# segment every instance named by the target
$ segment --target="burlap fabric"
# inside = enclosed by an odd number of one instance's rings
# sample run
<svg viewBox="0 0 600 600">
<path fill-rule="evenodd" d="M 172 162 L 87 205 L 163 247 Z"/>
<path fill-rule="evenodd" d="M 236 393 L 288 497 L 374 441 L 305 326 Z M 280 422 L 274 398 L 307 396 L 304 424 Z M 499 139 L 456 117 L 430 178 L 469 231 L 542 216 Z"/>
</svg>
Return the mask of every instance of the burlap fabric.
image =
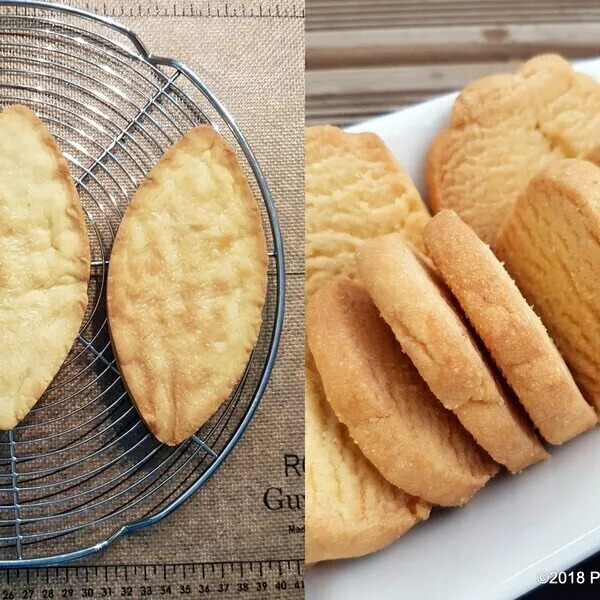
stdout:
<svg viewBox="0 0 600 600">
<path fill-rule="evenodd" d="M 109 549 L 84 562 L 88 564 L 148 563 L 166 561 L 250 560 L 261 558 L 298 558 L 303 556 L 303 534 L 290 532 L 290 525 L 303 526 L 303 510 L 291 510 L 285 503 L 278 509 L 279 492 L 273 492 L 269 509 L 263 499 L 268 488 L 281 488 L 282 496 L 304 493 L 303 479 L 285 467 L 285 454 L 303 457 L 304 423 L 302 375 L 303 371 L 303 269 L 304 221 L 303 216 L 304 34 L 303 5 L 299 2 L 172 2 L 161 1 L 120 2 L 111 0 L 104 2 L 68 2 L 73 6 L 111 16 L 135 30 L 152 53 L 177 58 L 196 71 L 227 107 L 247 137 L 263 169 L 277 207 L 284 238 L 288 286 L 285 324 L 281 350 L 269 387 L 246 434 L 217 474 L 187 503 L 162 522 L 116 541 Z M 286 597 L 301 596 L 301 592 L 289 591 Z M 296 460 L 288 456 L 288 465 Z"/>
</svg>

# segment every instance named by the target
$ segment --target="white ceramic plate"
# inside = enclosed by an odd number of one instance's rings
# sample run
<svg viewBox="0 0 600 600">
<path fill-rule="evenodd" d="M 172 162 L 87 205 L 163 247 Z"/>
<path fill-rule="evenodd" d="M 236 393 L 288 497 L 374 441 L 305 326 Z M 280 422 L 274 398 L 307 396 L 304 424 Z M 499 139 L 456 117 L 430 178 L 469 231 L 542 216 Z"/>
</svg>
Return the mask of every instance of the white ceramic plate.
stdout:
<svg viewBox="0 0 600 600">
<path fill-rule="evenodd" d="M 417 526 L 390 547 L 367 557 L 318 565 L 307 573 L 306 596 L 309 600 L 347 600 L 376 598 L 380 600 L 480 600 L 513 599 L 538 585 L 537 573 L 565 570 L 600 549 L 600 426 L 562 447 L 551 449 L 551 459 L 514 477 L 505 473 L 495 478 L 464 507 L 456 509 L 436 509 L 428 521 Z M 381 136 L 424 194 L 423 166 L 428 147 L 435 133 L 446 124 L 455 94 L 450 94 L 353 127 L 351 131 L 373 131 Z M 576 68 L 600 80 L 600 59 L 576 63 Z"/>
</svg>

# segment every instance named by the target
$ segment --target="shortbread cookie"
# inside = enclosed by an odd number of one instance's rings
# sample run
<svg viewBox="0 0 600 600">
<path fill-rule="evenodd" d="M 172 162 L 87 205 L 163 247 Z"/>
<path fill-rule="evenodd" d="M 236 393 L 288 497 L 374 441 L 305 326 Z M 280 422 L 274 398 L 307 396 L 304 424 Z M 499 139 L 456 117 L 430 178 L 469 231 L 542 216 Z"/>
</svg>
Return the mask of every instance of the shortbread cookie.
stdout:
<svg viewBox="0 0 600 600">
<path fill-rule="evenodd" d="M 309 345 L 322 380 L 327 398 L 340 421 L 347 426 L 350 434 L 365 455 L 389 481 L 410 494 L 440 505 L 460 505 L 467 501 L 497 471 L 497 467 L 462 428 L 454 415 L 440 405 L 402 350 L 365 290 L 358 284 L 349 280 L 335 280 L 323 286 L 311 299 L 307 308 L 307 332 Z"/>
<path fill-rule="evenodd" d="M 525 300 L 509 275 L 492 252 L 454 212 L 445 210 L 434 217 L 425 228 L 425 242 L 430 255 L 446 283 L 459 302 L 466 315 L 543 437 L 553 444 L 561 444 L 595 425 L 596 419 L 594 412 L 581 395 L 566 365 L 540 320 Z"/>
<path fill-rule="evenodd" d="M 243 372 L 258 336 L 267 283 L 267 250 L 258 206 L 233 151 L 214 129 L 203 124 L 190 131 L 166 153 L 139 187 L 120 225 L 110 258 L 107 297 L 110 331 L 119 366 L 129 392 L 145 422 L 160 441 L 173 445 L 183 441 L 203 424 L 230 394 Z"/>
<path fill-rule="evenodd" d="M 531 177 L 543 167 L 556 159 L 584 157 L 600 145 L 600 85 L 587 75 L 576 73 L 567 61 L 556 55 L 542 55 L 525 62 L 514 75 L 495 75 L 481 79 L 467 86 L 456 100 L 452 110 L 450 127 L 439 134 L 430 148 L 427 163 L 428 200 L 434 212 L 447 208 L 455 210 L 485 243 L 493 244 L 500 227 L 520 193 Z"/>
<path fill-rule="evenodd" d="M 350 134 L 330 125 L 306 128 L 306 292 L 308 297 L 329 278 L 339 276 L 355 277 L 355 250 L 364 239 L 399 230 L 418 247 L 422 249 L 422 229 L 429 216 L 415 186 L 379 137 L 371 133 Z"/>
<path fill-rule="evenodd" d="M 428 504 L 405 493 L 386 481 L 364 456 L 350 437 L 346 428 L 338 420 L 325 398 L 321 383 L 312 358 L 307 351 L 305 406 L 306 422 L 306 454 L 312 458 L 307 462 L 306 482 L 306 564 L 333 559 L 361 556 L 384 547 L 396 539 L 418 522 L 428 517 L 430 508 Z"/>
<path fill-rule="evenodd" d="M 548 457 L 519 404 L 505 390 L 482 354 L 459 309 L 433 269 L 433 265 L 423 256 L 417 257 L 399 234 L 390 234 L 365 242 L 357 251 L 358 270 L 369 294 L 404 350 L 434 394 L 448 410 L 452 410 L 481 447 L 495 460 L 513 472 L 517 472 Z"/>
<path fill-rule="evenodd" d="M 552 164 L 534 177 L 519 198 L 499 234 L 496 250 L 523 293 L 547 326 L 549 332 L 573 373 L 575 379 L 587 400 L 600 412 L 600 169 L 588 162 L 576 160 L 563 160 Z"/>
<path fill-rule="evenodd" d="M 324 282 L 336 275 L 355 275 L 354 250 L 364 237 L 404 226 L 413 242 L 422 244 L 422 230 L 427 214 L 416 190 L 379 138 L 371 134 L 348 134 L 334 127 L 314 127 L 306 129 L 306 292 L 307 298 Z M 307 564 L 323 560 L 363 555 L 386 546 L 417 522 L 429 516 L 429 505 L 409 496 L 386 481 L 364 456 L 352 440 L 325 400 L 319 375 L 307 350 L 306 375 L 306 558 Z M 377 194 L 369 195 L 370 187 L 377 189 Z"/>
<path fill-rule="evenodd" d="M 90 253 L 84 213 L 67 165 L 54 139 L 36 115 L 25 106 L 9 106 L 0 113 L 0 429 L 11 429 L 27 414 L 46 389 L 64 361 L 78 333 L 88 301 L 87 292 L 90 268 Z"/>
</svg>

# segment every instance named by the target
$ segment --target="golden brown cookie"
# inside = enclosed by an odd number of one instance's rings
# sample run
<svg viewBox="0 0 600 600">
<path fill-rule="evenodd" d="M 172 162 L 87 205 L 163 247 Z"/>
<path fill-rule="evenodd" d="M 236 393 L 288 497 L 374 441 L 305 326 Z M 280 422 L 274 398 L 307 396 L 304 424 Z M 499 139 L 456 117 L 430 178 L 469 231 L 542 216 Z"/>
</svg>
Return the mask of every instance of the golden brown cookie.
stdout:
<svg viewBox="0 0 600 600">
<path fill-rule="evenodd" d="M 164 155 L 138 189 L 120 225 L 111 255 L 108 279 L 107 302 L 110 330 L 114 348 L 125 383 L 142 417 L 158 439 L 170 445 L 179 443 L 195 432 L 217 409 L 229 395 L 242 374 L 259 333 L 267 281 L 267 252 L 259 209 L 233 150 L 210 126 L 202 125 L 190 131 Z"/>
<path fill-rule="evenodd" d="M 10 429 L 23 419 L 44 392 L 63 363 L 78 333 L 88 301 L 87 292 L 90 268 L 90 249 L 83 210 L 66 162 L 54 139 L 37 116 L 25 106 L 9 106 L 0 113 L 0 429 Z"/>
<path fill-rule="evenodd" d="M 600 169 L 588 162 L 577 160 L 562 160 L 545 168 L 533 178 L 518 200 L 502 228 L 497 241 L 496 251 L 528 301 L 532 303 L 573 373 L 575 379 L 587 400 L 600 412 Z"/>
<path fill-rule="evenodd" d="M 366 241 L 357 251 L 358 270 L 369 294 L 404 350 L 434 394 L 448 410 L 452 410 L 481 447 L 496 461 L 515 473 L 548 457 L 517 401 L 509 395 L 482 354 L 458 307 L 426 258 L 415 254 L 397 233 Z"/>
<path fill-rule="evenodd" d="M 351 438 L 345 426 L 341 424 L 326 401 L 321 382 L 312 358 L 307 350 L 306 367 L 306 389 L 305 398 L 306 454 L 311 458 L 307 463 L 306 482 L 306 564 L 333 559 L 354 557 L 373 552 L 391 543 L 418 522 L 428 517 L 430 508 L 428 504 L 405 493 L 386 481 L 364 456 Z"/>
<path fill-rule="evenodd" d="M 337 276 L 355 277 L 355 250 L 364 239 L 399 230 L 418 247 L 422 248 L 422 229 L 429 216 L 415 186 L 379 137 L 371 133 L 350 134 L 330 125 L 306 128 L 306 292 L 308 297 L 329 278 Z"/>
<path fill-rule="evenodd" d="M 355 247 L 366 237 L 405 226 L 409 238 L 422 245 L 422 230 L 427 213 L 414 186 L 393 158 L 381 140 L 372 134 L 348 134 L 335 127 L 311 127 L 306 129 L 306 291 L 307 299 L 324 282 L 336 275 L 355 275 Z M 429 505 L 406 494 L 385 480 L 364 456 L 326 402 L 320 379 L 312 358 L 307 350 L 306 373 L 306 564 L 324 560 L 362 555 L 384 547 L 429 514 Z"/>
<path fill-rule="evenodd" d="M 425 229 L 425 242 L 430 255 L 445 282 L 459 302 L 464 312 L 543 437 L 553 444 L 561 444 L 595 425 L 596 419 L 594 412 L 581 395 L 565 363 L 540 320 L 525 300 L 512 279 L 492 252 L 454 212 L 445 210 L 434 217 Z"/>
<path fill-rule="evenodd" d="M 307 307 L 306 324 L 309 345 L 322 380 L 327 399 L 341 422 L 347 426 L 350 434 L 365 455 L 389 481 L 410 494 L 440 505 L 460 505 L 467 501 L 497 471 L 497 467 L 463 429 L 454 415 L 440 405 L 402 350 L 365 290 L 358 284 L 349 280 L 335 280 L 323 286 L 311 299 Z"/>
<path fill-rule="evenodd" d="M 556 55 L 542 55 L 525 62 L 514 75 L 495 75 L 476 81 L 465 88 L 456 100 L 452 110 L 450 127 L 437 136 L 430 149 L 427 161 L 428 201 L 434 213 L 445 208 L 454 210 L 487 243 L 494 244 L 499 229 L 519 194 L 533 175 L 543 167 L 556 159 L 583 157 L 600 145 L 600 85 L 587 75 L 576 73 L 567 61 Z"/>
</svg>

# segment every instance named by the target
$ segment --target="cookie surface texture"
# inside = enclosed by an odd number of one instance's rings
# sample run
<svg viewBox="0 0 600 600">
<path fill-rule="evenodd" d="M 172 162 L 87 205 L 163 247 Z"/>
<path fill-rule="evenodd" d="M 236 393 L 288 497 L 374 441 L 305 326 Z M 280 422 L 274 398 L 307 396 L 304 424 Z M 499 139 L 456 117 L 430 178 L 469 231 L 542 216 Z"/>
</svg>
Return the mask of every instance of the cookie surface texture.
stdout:
<svg viewBox="0 0 600 600">
<path fill-rule="evenodd" d="M 306 289 L 308 297 L 331 277 L 342 276 L 354 278 L 356 274 L 355 251 L 363 240 L 379 235 L 401 230 L 404 236 L 419 248 L 423 249 L 422 232 L 429 215 L 414 184 L 379 137 L 371 133 L 352 134 L 330 126 L 307 127 L 306 136 Z"/>
<path fill-rule="evenodd" d="M 497 467 L 464 430 L 454 415 L 441 406 L 404 353 L 365 290 L 358 284 L 349 280 L 337 280 L 325 285 L 312 297 L 307 309 L 307 337 L 329 402 L 340 421 L 347 426 L 350 434 L 364 454 L 390 482 L 407 492 L 435 504 L 460 505 L 467 501 L 497 471 Z"/>
<path fill-rule="evenodd" d="M 320 379 L 311 356 L 307 353 L 306 364 L 305 420 L 306 424 L 306 453 L 311 459 L 307 461 L 306 482 L 306 562 L 310 564 L 325 560 L 354 557 L 373 552 L 388 545 L 417 523 L 428 517 L 430 508 L 428 504 L 403 492 L 385 480 L 365 457 L 351 438 L 345 426 L 340 423 L 326 400 Z"/>
<path fill-rule="evenodd" d="M 27 414 L 46 389 L 62 365 L 79 331 L 88 301 L 87 292 L 90 269 L 90 249 L 83 210 L 66 162 L 53 138 L 38 117 L 28 107 L 10 106 L 0 112 L 0 429 L 11 429 Z"/>
<path fill-rule="evenodd" d="M 600 84 L 586 75 L 575 72 L 567 61 L 556 55 L 541 55 L 523 63 L 516 74 L 494 75 L 476 81 L 465 88 L 454 103 L 449 128 L 439 133 L 430 149 L 427 162 L 428 201 L 434 213 L 446 208 L 454 210 L 485 242 L 493 246 L 500 227 L 520 193 L 534 174 L 553 161 L 562 158 L 600 157 Z"/>
<path fill-rule="evenodd" d="M 428 216 L 416 190 L 379 139 L 371 134 L 355 135 L 345 133 L 334 127 L 311 127 L 306 130 L 306 293 L 307 300 L 324 282 L 338 275 L 356 276 L 354 251 L 365 235 L 393 230 L 405 224 L 414 243 L 422 245 L 422 229 Z M 429 514 L 429 505 L 406 494 L 388 482 L 364 456 L 333 412 L 327 401 L 312 356 L 307 347 L 305 382 L 306 422 L 306 564 L 331 559 L 364 555 L 387 545 Z M 370 196 L 367 205 L 362 203 L 371 185 L 377 185 L 383 196 Z M 363 164 L 363 171 L 351 168 Z M 367 221 L 367 231 L 361 231 Z"/>
<path fill-rule="evenodd" d="M 547 453 L 539 441 L 519 404 L 509 394 L 482 353 L 459 308 L 428 260 L 415 254 L 398 234 L 391 234 L 365 242 L 357 252 L 359 272 L 368 292 L 404 350 L 434 394 L 448 410 L 452 410 L 481 447 L 497 462 L 516 472 L 547 457 Z"/>
<path fill-rule="evenodd" d="M 593 409 L 584 399 L 564 361 L 539 318 L 524 298 L 514 282 L 494 254 L 454 212 L 445 210 L 436 215 L 425 228 L 425 242 L 431 258 L 500 370 L 543 437 L 553 444 L 561 444 L 595 425 L 596 419 Z"/>
<path fill-rule="evenodd" d="M 268 258 L 259 209 L 233 150 L 212 127 L 201 125 L 190 131 L 167 151 L 140 186 L 126 211 L 115 240 L 110 260 L 107 294 L 108 317 L 113 347 L 128 390 L 146 424 L 160 441 L 170 445 L 178 444 L 199 429 L 229 395 L 241 376 L 258 337 L 266 291 Z"/>
<path fill-rule="evenodd" d="M 553 164 L 534 176 L 501 229 L 496 248 L 497 254 L 513 277 L 526 298 L 543 320 L 562 355 L 565 359 L 586 399 L 593 405 L 598 413 L 600 408 L 600 169 L 587 161 L 565 160 Z"/>
</svg>

